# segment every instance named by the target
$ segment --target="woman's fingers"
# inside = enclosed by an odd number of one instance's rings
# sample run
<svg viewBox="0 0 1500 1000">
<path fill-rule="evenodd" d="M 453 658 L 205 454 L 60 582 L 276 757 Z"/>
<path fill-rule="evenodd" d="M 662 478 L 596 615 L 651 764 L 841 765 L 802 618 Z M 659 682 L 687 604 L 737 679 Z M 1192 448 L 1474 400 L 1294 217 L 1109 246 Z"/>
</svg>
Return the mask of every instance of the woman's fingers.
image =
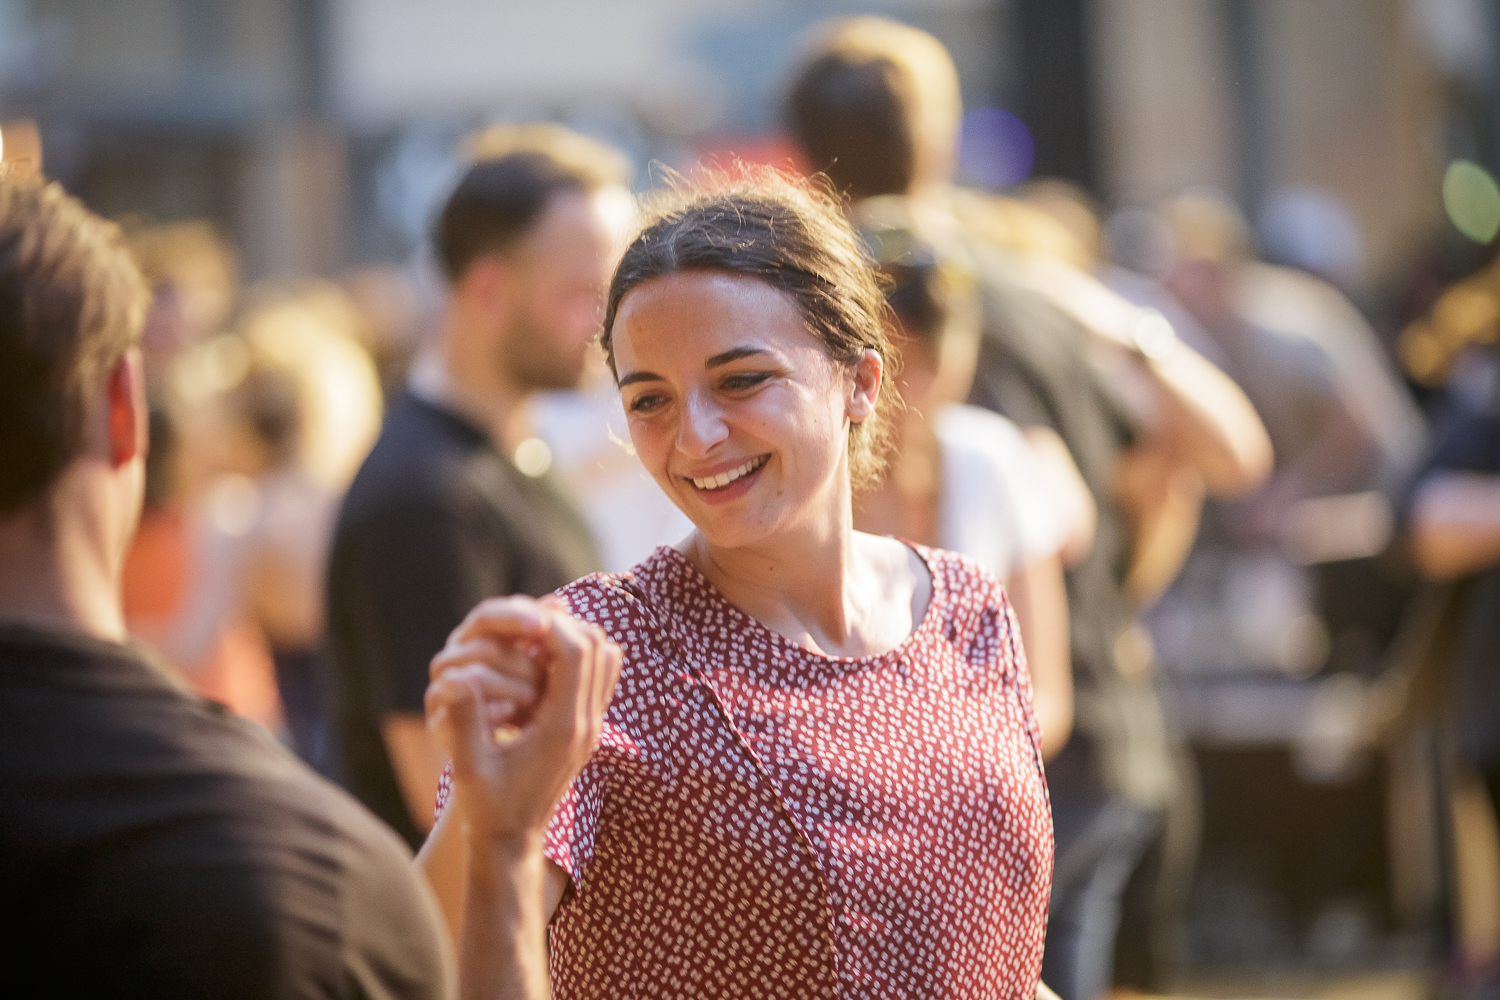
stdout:
<svg viewBox="0 0 1500 1000">
<path fill-rule="evenodd" d="M 535 704 L 540 694 L 536 685 L 499 674 L 490 668 L 480 664 L 466 664 L 443 671 L 437 679 L 452 678 L 464 680 L 473 687 L 486 711 L 490 711 L 492 706 L 504 705 L 508 706 L 507 720 L 514 719 L 516 715 L 528 713 Z"/>
<path fill-rule="evenodd" d="M 571 617 L 561 599 L 499 598 L 481 603 L 452 635 L 446 648 L 433 658 L 427 704 L 429 724 L 456 761 L 466 745 L 474 752 L 474 732 L 482 729 L 487 740 L 498 726 L 520 726 L 516 738 L 534 736 L 576 766 L 593 751 L 622 666 L 622 652 L 598 627 Z"/>
<path fill-rule="evenodd" d="M 548 675 L 544 697 L 536 710 L 537 718 L 545 720 L 556 740 L 567 743 L 573 756 L 581 763 L 594 749 L 602 727 L 602 718 L 618 676 L 621 653 L 600 628 L 558 611 L 544 644 L 548 657 Z"/>
<path fill-rule="evenodd" d="M 454 671 L 431 683 L 424 697 L 428 728 L 437 743 L 453 759 L 454 775 L 469 775 L 474 773 L 479 751 L 478 746 L 492 729 L 486 721 L 482 695 L 478 685 Z"/>
<path fill-rule="evenodd" d="M 581 720 L 586 720 L 588 693 L 592 685 L 592 674 L 599 638 L 592 626 L 573 618 L 560 610 L 553 610 L 549 632 L 542 644 L 548 659 L 548 672 L 545 695 L 537 713 L 546 712 L 546 718 L 551 725 L 570 731 L 576 731 Z"/>
<path fill-rule="evenodd" d="M 494 683 L 508 685 L 499 695 L 528 702 L 539 693 L 541 682 L 541 670 L 534 655 L 512 644 L 500 644 L 485 640 L 473 640 L 448 647 L 434 657 L 430 665 L 430 678 L 434 680 L 446 672 L 473 667 L 485 668 L 494 679 Z"/>
<path fill-rule="evenodd" d="M 539 600 L 522 595 L 486 599 L 475 607 L 449 636 L 449 645 L 479 638 L 533 642 L 541 638 L 547 629 L 550 618 L 547 607 Z"/>
<path fill-rule="evenodd" d="M 617 644 L 606 639 L 602 649 L 604 660 L 603 668 L 598 672 L 596 695 L 596 712 L 602 718 L 611 703 L 623 666 L 623 652 Z"/>
</svg>

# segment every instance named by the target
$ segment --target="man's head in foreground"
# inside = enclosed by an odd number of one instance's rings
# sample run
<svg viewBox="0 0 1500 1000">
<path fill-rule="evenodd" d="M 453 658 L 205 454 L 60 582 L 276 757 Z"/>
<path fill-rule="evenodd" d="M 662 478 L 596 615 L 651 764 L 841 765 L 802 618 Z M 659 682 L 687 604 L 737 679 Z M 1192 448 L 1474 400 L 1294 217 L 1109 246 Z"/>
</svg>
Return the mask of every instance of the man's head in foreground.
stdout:
<svg viewBox="0 0 1500 1000">
<path fill-rule="evenodd" d="M 117 228 L 93 215 L 55 184 L 0 171 L 0 619 L 60 627 L 121 639 L 125 635 L 118 602 L 118 573 L 139 516 L 143 488 L 147 419 L 139 340 L 149 294 Z"/>
<path fill-rule="evenodd" d="M 597 332 L 603 296 L 624 216 L 629 212 L 628 166 L 622 155 L 608 146 L 554 125 L 494 127 L 475 136 L 467 150 L 471 163 L 438 217 L 434 235 L 437 258 L 452 290 L 451 336 L 466 342 L 452 345 L 458 354 L 474 353 L 495 367 L 495 376 L 515 392 L 576 387 L 582 374 L 589 346 Z"/>
</svg>

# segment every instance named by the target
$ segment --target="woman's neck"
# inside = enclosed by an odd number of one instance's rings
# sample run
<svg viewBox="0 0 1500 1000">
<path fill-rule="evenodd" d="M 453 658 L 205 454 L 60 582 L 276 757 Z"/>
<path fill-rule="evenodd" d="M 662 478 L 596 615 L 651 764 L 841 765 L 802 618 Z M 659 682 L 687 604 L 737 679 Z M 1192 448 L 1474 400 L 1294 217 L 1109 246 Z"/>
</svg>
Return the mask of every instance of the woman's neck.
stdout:
<svg viewBox="0 0 1500 1000">
<path fill-rule="evenodd" d="M 798 645 L 823 655 L 859 657 L 874 655 L 898 646 L 912 631 L 928 598 L 925 574 L 915 583 L 911 563 L 916 557 L 905 545 L 854 531 L 847 499 L 839 516 L 820 526 L 781 533 L 769 544 L 732 548 L 713 547 L 701 533 L 693 533 L 681 550 L 731 604 Z"/>
</svg>

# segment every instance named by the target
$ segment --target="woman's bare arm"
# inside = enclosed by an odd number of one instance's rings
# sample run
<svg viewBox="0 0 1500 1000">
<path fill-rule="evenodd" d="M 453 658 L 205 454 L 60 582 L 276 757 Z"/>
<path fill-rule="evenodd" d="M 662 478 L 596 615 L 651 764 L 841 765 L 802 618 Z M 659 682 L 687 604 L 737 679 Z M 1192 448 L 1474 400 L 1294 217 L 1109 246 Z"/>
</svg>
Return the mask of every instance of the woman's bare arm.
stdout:
<svg viewBox="0 0 1500 1000">
<path fill-rule="evenodd" d="M 1131 525 L 1132 551 L 1124 589 L 1136 607 L 1148 607 L 1156 601 L 1177 576 L 1196 539 L 1204 497 L 1203 481 L 1196 471 L 1160 449 L 1137 447 L 1123 455 L 1117 465 L 1114 486 L 1115 496 Z"/>
<path fill-rule="evenodd" d="M 450 805 L 437 820 L 430 834 L 417 854 L 416 864 L 433 890 L 455 947 L 462 941 L 465 889 L 469 875 L 467 862 L 468 838 L 450 800 Z M 542 913 L 549 921 L 560 903 L 568 882 L 568 876 L 565 870 L 548 860 L 543 875 L 542 898 Z"/>
<path fill-rule="evenodd" d="M 1017 257 L 1015 265 L 1029 282 L 1106 343 L 1137 359 L 1149 400 L 1149 413 L 1143 414 L 1147 436 L 1160 439 L 1201 475 L 1211 495 L 1240 496 L 1258 487 L 1271 475 L 1272 450 L 1265 428 L 1245 394 L 1226 374 L 1176 337 L 1169 323 L 1157 312 L 1137 307 L 1092 276 L 1057 261 L 1035 256 Z"/>
</svg>

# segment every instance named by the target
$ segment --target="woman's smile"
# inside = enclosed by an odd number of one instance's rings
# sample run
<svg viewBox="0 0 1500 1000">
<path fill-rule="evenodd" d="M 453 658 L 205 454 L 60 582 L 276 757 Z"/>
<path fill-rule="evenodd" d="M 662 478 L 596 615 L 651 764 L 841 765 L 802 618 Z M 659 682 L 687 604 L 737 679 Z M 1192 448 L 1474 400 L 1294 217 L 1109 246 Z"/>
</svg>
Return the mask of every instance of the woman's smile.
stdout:
<svg viewBox="0 0 1500 1000">
<path fill-rule="evenodd" d="M 767 454 L 746 460 L 728 471 L 707 475 L 686 477 L 708 503 L 720 503 L 743 496 L 758 478 L 758 474 L 771 457 Z"/>
<path fill-rule="evenodd" d="M 746 461 L 726 472 L 720 472 L 688 477 L 696 487 L 702 490 L 709 490 L 720 489 L 758 469 L 765 463 L 769 456 L 763 455 Z"/>
</svg>

